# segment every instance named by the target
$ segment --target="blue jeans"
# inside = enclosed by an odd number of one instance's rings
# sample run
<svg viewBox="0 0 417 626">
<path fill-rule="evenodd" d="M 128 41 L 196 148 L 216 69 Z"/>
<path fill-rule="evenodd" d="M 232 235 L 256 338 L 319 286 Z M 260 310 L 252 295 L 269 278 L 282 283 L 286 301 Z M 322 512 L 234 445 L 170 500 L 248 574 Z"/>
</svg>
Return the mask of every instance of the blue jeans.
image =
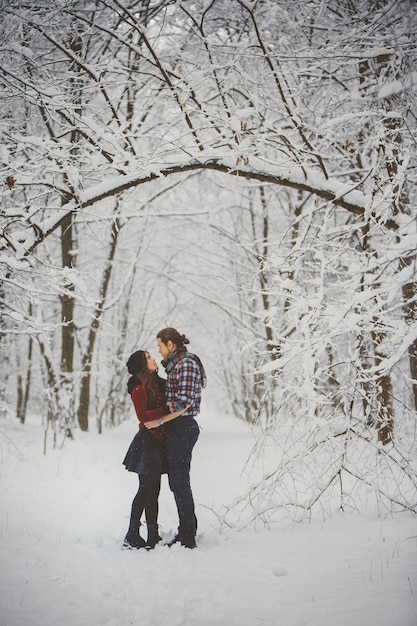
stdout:
<svg viewBox="0 0 417 626">
<path fill-rule="evenodd" d="M 192 491 L 190 481 L 190 469 L 192 452 L 199 435 L 199 427 L 196 421 L 191 417 L 179 417 L 166 424 L 166 450 L 168 462 L 168 475 L 169 485 L 175 499 L 179 518 L 179 532 L 195 534 L 197 529 L 197 522 L 195 514 L 195 509 Z"/>
</svg>

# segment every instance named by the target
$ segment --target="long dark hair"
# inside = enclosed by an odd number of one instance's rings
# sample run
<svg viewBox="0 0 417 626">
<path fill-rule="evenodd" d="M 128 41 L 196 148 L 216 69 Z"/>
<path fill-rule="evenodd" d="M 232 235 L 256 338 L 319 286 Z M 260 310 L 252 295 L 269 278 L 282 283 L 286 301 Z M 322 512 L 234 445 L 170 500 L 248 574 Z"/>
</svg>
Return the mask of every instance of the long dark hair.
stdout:
<svg viewBox="0 0 417 626">
<path fill-rule="evenodd" d="M 157 395 L 165 392 L 165 380 L 159 377 L 156 371 L 150 371 L 147 366 L 146 351 L 138 350 L 131 355 L 128 360 L 127 365 L 128 370 L 131 376 L 127 384 L 129 394 L 131 394 L 135 386 L 141 383 L 147 399 L 148 408 L 155 408 L 157 401 Z"/>
<path fill-rule="evenodd" d="M 189 339 L 183 334 L 180 334 L 175 328 L 170 327 L 163 329 L 157 334 L 157 338 L 159 338 L 166 345 L 170 340 L 178 349 L 185 348 L 185 345 L 190 343 Z"/>
</svg>

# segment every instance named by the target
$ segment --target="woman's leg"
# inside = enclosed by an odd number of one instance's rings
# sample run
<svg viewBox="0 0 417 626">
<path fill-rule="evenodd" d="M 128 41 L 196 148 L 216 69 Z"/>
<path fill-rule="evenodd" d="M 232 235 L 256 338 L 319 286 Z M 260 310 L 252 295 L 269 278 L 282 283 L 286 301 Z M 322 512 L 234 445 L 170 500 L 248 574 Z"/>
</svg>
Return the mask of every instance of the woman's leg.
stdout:
<svg viewBox="0 0 417 626">
<path fill-rule="evenodd" d="M 140 475 L 139 477 L 139 488 L 132 502 L 129 528 L 124 540 L 124 547 L 133 548 L 140 548 L 145 547 L 146 544 L 144 540 L 140 535 L 140 519 L 143 513 L 145 506 L 145 495 L 142 488 Z"/>
<path fill-rule="evenodd" d="M 158 499 L 160 491 L 161 476 L 158 472 L 157 474 L 144 474 L 140 476 L 141 483 L 145 498 L 145 514 L 148 532 L 147 544 L 147 548 L 154 548 L 155 546 L 161 539 L 158 532 L 158 514 L 159 508 L 158 503 Z"/>
</svg>

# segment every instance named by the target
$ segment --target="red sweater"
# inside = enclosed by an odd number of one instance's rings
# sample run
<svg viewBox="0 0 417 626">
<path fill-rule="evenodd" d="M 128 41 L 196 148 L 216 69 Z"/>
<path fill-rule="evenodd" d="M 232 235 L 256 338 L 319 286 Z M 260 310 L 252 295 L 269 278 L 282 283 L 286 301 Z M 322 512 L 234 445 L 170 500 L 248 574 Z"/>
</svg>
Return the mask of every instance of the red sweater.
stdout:
<svg viewBox="0 0 417 626">
<path fill-rule="evenodd" d="M 148 409 L 148 403 L 143 386 L 139 384 L 132 389 L 131 397 L 139 423 L 139 428 L 141 429 L 146 428 L 145 423 L 156 419 L 162 418 L 164 414 L 165 398 L 164 394 L 161 392 L 157 393 L 156 402 L 158 408 Z M 159 426 L 158 428 L 148 430 L 156 440 L 162 441 L 165 437 L 164 426 Z"/>
</svg>

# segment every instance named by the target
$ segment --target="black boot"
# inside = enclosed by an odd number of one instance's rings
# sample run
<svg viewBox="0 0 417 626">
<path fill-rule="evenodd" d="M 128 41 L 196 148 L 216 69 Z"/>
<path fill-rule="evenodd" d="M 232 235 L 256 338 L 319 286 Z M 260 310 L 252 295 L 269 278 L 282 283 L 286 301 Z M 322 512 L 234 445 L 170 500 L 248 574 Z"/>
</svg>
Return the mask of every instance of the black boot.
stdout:
<svg viewBox="0 0 417 626">
<path fill-rule="evenodd" d="M 158 532 L 158 525 L 156 524 L 149 524 L 147 525 L 148 531 L 148 535 L 146 545 L 146 549 L 149 550 L 154 549 L 155 545 L 160 542 L 162 538 L 160 536 Z"/>
<path fill-rule="evenodd" d="M 194 531 L 185 529 L 181 531 L 180 540 L 182 546 L 191 549 L 197 548 L 196 547 L 195 535 Z"/>
<path fill-rule="evenodd" d="M 145 540 L 140 536 L 140 523 L 136 520 L 131 518 L 130 521 L 129 528 L 124 540 L 123 547 L 129 549 L 136 549 L 145 548 L 146 544 Z"/>
<path fill-rule="evenodd" d="M 191 549 L 196 548 L 195 533 L 194 529 L 190 529 L 179 527 L 177 533 L 173 539 L 167 544 L 169 548 L 170 547 L 177 543 L 179 543 L 184 547 Z"/>
</svg>

